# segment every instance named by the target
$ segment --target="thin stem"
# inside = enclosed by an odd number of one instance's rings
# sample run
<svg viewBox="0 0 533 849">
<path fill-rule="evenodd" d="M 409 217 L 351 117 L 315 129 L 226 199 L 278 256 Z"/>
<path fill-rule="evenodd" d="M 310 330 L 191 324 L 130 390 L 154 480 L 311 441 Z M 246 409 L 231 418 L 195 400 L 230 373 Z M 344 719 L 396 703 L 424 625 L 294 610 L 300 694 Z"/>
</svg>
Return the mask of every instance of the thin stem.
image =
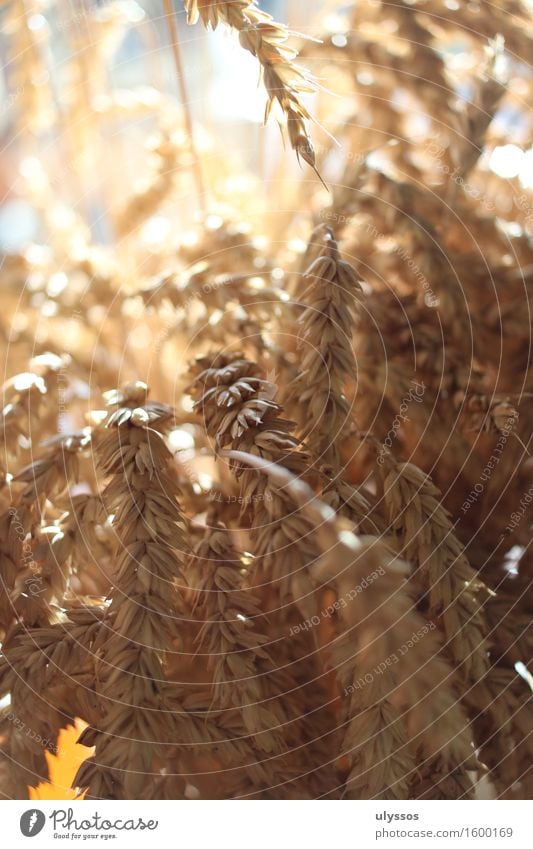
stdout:
<svg viewBox="0 0 533 849">
<path fill-rule="evenodd" d="M 163 0 L 166 18 L 177 77 L 180 96 L 184 112 L 185 124 L 189 140 L 190 151 L 193 158 L 193 170 L 199 205 L 204 217 L 206 212 L 205 203 L 206 189 L 199 156 L 195 145 L 192 115 L 189 103 L 184 71 L 179 44 L 179 36 L 172 4 L 172 0 Z"/>
</svg>

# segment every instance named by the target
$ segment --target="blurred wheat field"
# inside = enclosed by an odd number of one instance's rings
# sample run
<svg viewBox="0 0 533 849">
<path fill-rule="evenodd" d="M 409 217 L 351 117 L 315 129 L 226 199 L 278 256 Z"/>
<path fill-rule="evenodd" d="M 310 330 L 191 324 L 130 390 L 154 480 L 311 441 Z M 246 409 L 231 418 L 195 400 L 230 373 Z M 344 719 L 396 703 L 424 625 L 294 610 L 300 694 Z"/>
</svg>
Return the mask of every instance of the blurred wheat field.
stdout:
<svg viewBox="0 0 533 849">
<path fill-rule="evenodd" d="M 1 5 L 0 338 L 3 360 L 0 450 L 0 792 L 3 799 L 530 799 L 532 790 L 531 612 L 532 432 L 531 294 L 533 285 L 532 6 L 530 0 L 361 0 L 357 2 L 216 0 L 9 0 Z"/>
</svg>

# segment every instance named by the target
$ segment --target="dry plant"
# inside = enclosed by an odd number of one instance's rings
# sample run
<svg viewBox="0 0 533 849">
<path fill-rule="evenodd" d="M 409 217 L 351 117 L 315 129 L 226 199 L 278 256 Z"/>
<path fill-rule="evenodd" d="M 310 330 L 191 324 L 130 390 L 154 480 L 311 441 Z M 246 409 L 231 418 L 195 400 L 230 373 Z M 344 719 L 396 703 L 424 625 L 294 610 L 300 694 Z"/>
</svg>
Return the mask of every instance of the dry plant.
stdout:
<svg viewBox="0 0 533 849">
<path fill-rule="evenodd" d="M 0 214 L 3 376 L 0 439 L 0 792 L 3 798 L 43 798 L 39 793 L 105 799 L 456 799 L 532 797 L 533 707 L 531 696 L 532 462 L 533 383 L 530 312 L 533 228 L 531 18 L 522 0 L 479 5 L 425 0 L 308 5 L 309 18 L 280 25 L 254 0 L 82 4 L 11 0 L 0 9 L 8 91 L 1 174 L 7 212 L 23 208 L 35 225 L 29 238 L 13 247 Z M 232 129 L 204 112 L 211 79 L 198 57 L 223 24 L 231 37 L 215 43 L 229 66 L 248 51 L 264 84 L 265 118 L 276 114 L 292 150 L 271 140 L 269 127 Z M 55 763 L 74 727 L 86 757 L 67 770 L 69 787 L 59 788 Z M 130 88 L 119 73 L 121 50 L 135 42 L 140 52 Z"/>
</svg>

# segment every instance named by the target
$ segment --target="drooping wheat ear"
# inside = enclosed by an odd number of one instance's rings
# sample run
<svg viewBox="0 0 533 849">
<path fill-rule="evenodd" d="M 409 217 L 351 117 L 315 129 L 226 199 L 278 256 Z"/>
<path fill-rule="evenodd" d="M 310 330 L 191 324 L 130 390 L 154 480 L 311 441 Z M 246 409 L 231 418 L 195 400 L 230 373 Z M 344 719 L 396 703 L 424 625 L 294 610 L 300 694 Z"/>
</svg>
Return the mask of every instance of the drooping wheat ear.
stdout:
<svg viewBox="0 0 533 849">
<path fill-rule="evenodd" d="M 315 575 L 322 580 L 329 578 L 337 592 L 342 631 L 332 645 L 331 658 L 344 694 L 343 722 L 345 731 L 341 754 L 350 762 L 345 791 L 348 798 L 417 798 L 420 775 L 431 774 L 435 783 L 433 796 L 439 798 L 462 798 L 471 794 L 472 785 L 466 771 L 477 768 L 466 718 L 454 690 L 451 668 L 439 656 L 441 648 L 434 623 L 424 620 L 416 610 L 416 603 L 405 587 L 409 566 L 395 557 L 375 538 L 361 537 L 361 543 L 345 534 L 316 567 Z"/>
<path fill-rule="evenodd" d="M 384 499 L 389 511 L 391 527 L 397 534 L 401 547 L 400 554 L 416 566 L 413 579 L 424 599 L 423 603 L 428 615 L 436 620 L 445 632 L 447 652 L 459 667 L 462 679 L 480 680 L 489 666 L 485 635 L 486 630 L 483 603 L 489 598 L 486 589 L 469 564 L 462 545 L 455 534 L 448 513 L 442 505 L 441 493 L 426 474 L 413 464 L 396 462 L 390 454 L 382 455 L 379 467 L 383 476 Z"/>
<path fill-rule="evenodd" d="M 4 644 L 0 664 L 0 698 L 10 697 L 10 705 L 3 710 L 0 722 L 4 752 L 9 757 L 13 791 L 20 798 L 27 798 L 27 788 L 48 779 L 48 764 L 44 755 L 46 750 L 57 753 L 57 736 L 60 729 L 79 717 L 91 722 L 95 714 L 93 640 L 105 611 L 104 606 L 96 605 L 86 607 L 70 608 L 56 625 L 15 630 Z"/>
<path fill-rule="evenodd" d="M 286 44 L 291 32 L 283 25 L 278 23 L 267 13 L 259 9 L 254 0 L 228 0 L 224 3 L 217 0 L 184 0 L 188 23 L 195 24 L 200 16 L 204 26 L 214 29 L 222 22 L 238 32 L 240 44 L 256 58 L 261 66 L 263 79 L 268 98 L 265 115 L 266 122 L 274 103 L 278 103 L 285 116 L 289 141 L 295 153 L 316 170 L 316 163 L 314 149 L 306 127 L 306 121 L 311 117 L 301 101 L 301 94 L 315 91 L 315 85 L 311 76 L 293 61 L 298 52 Z"/>
<path fill-rule="evenodd" d="M 96 746 L 95 757 L 84 764 L 75 780 L 76 785 L 88 787 L 91 795 L 106 798 L 142 798 L 147 791 L 158 745 L 172 739 L 172 724 L 169 710 L 165 708 L 165 654 L 178 634 L 175 581 L 180 579 L 184 547 L 184 528 L 172 466 L 172 457 L 161 434 L 172 421 L 172 409 L 163 405 L 147 402 L 147 386 L 137 381 L 108 396 L 108 402 L 119 406 L 106 420 L 108 436 L 97 448 L 98 465 L 102 474 L 111 478 L 103 495 L 109 511 L 113 513 L 117 546 L 109 615 L 102 624 L 95 648 L 99 658 L 97 692 L 102 701 L 102 713 L 96 728 L 82 735 L 82 742 Z"/>
<path fill-rule="evenodd" d="M 321 462 L 333 466 L 335 472 L 339 467 L 339 449 L 343 433 L 350 421 L 350 406 L 345 394 L 348 381 L 356 381 L 357 366 L 352 340 L 356 309 L 362 290 L 353 267 L 342 259 L 332 230 L 321 224 L 312 234 L 310 242 L 318 253 L 303 275 L 304 290 L 297 300 L 307 307 L 300 318 L 299 347 L 304 349 L 300 374 L 290 390 L 288 402 L 298 408 L 303 426 L 303 435 L 309 447 Z"/>
<path fill-rule="evenodd" d="M 202 415 L 207 432 L 215 441 L 218 448 L 237 448 L 281 465 L 295 475 L 306 477 L 309 472 L 309 455 L 299 449 L 299 442 L 291 433 L 293 423 L 281 418 L 282 407 L 273 400 L 277 386 L 259 377 L 259 367 L 238 354 L 201 359 L 196 366 L 206 365 L 189 389 L 195 399 L 195 410 Z M 230 465 L 242 484 L 240 491 L 252 529 L 253 551 L 257 558 L 255 582 L 260 582 L 260 577 L 269 582 L 283 601 L 295 601 L 304 617 L 315 614 L 316 602 L 307 572 L 317 553 L 311 537 L 311 527 L 306 519 L 291 509 L 291 500 L 283 489 L 271 484 L 268 478 L 231 461 Z"/>
</svg>

